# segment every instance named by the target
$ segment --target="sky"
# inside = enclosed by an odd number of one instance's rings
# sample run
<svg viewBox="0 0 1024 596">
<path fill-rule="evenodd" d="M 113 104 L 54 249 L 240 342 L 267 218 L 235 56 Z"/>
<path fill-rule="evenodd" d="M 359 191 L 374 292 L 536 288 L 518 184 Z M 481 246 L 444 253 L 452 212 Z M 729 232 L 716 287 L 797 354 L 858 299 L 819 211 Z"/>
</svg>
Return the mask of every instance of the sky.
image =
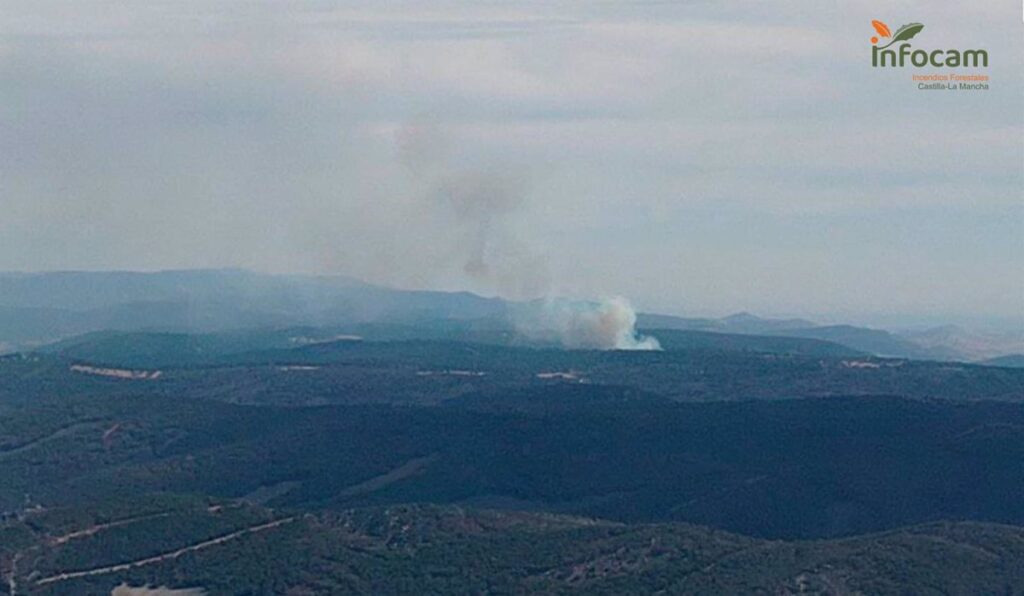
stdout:
<svg viewBox="0 0 1024 596">
<path fill-rule="evenodd" d="M 690 315 L 723 315 L 737 311 L 867 322 L 970 320 L 1002 323 L 1024 319 L 1024 21 L 1019 1 L 745 1 L 341 2 L 4 0 L 0 5 L 0 270 L 132 269 L 243 267 L 259 271 L 345 274 L 401 288 L 461 289 L 512 298 L 625 296 L 644 310 Z M 988 69 L 871 68 L 872 18 L 889 24 L 925 23 L 913 47 L 986 49 Z M 918 90 L 912 73 L 982 72 L 991 78 L 988 91 Z"/>
</svg>

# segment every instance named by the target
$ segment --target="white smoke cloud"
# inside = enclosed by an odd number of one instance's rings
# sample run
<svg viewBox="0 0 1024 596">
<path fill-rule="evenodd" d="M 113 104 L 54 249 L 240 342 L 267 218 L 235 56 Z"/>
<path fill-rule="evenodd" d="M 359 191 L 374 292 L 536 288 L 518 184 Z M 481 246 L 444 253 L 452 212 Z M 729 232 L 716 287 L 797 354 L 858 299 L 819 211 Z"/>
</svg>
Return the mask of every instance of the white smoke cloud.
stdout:
<svg viewBox="0 0 1024 596">
<path fill-rule="evenodd" d="M 529 308 L 515 316 L 516 329 L 526 337 L 536 340 L 557 342 L 565 348 L 575 349 L 628 350 L 661 350 L 660 344 L 655 337 L 639 335 L 636 330 L 636 313 L 628 301 L 621 297 L 612 297 L 597 303 L 559 300 L 548 300 L 534 308 Z"/>
<path fill-rule="evenodd" d="M 450 137 L 437 124 L 421 120 L 401 126 L 395 134 L 399 160 L 409 171 L 422 207 L 436 220 L 437 241 L 451 241 L 452 250 L 443 253 L 444 260 L 458 264 L 466 278 L 507 298 L 518 299 L 545 298 L 513 313 L 512 320 L 518 332 L 527 338 L 554 343 L 573 349 L 659 350 L 660 346 L 656 338 L 636 335 L 636 312 L 625 298 L 615 297 L 595 303 L 551 299 L 551 283 L 546 259 L 517 238 L 510 221 L 526 207 L 527 180 L 525 172 L 505 164 L 493 164 L 489 167 L 465 163 L 452 157 Z"/>
</svg>

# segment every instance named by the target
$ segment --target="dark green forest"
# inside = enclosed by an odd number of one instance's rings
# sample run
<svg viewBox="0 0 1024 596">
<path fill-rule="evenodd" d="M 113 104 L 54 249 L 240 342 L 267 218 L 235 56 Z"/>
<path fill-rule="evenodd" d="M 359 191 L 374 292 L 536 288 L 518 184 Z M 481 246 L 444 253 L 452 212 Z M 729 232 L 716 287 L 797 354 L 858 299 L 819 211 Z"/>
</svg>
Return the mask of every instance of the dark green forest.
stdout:
<svg viewBox="0 0 1024 596">
<path fill-rule="evenodd" d="M 701 336 L 664 334 L 666 350 L 645 352 L 567 350 L 460 338 L 356 340 L 334 330 L 307 330 L 301 343 L 291 329 L 237 334 L 97 333 L 0 359 L 0 565 L 8 594 L 108 594 L 117 585 L 198 588 L 212 594 L 431 593 L 1019 593 L 1023 588 L 1024 534 L 1024 369 L 873 357 L 830 345 L 738 336 L 693 345 Z"/>
</svg>

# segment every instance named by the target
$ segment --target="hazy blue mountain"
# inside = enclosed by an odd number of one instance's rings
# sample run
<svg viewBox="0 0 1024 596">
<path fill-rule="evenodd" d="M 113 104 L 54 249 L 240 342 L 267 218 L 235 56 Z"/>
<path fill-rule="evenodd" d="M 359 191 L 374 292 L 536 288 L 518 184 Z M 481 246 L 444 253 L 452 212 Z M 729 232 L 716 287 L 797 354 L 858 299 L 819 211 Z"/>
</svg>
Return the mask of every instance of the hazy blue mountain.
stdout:
<svg viewBox="0 0 1024 596">
<path fill-rule="evenodd" d="M 731 332 L 742 333 L 763 333 L 785 329 L 805 328 L 818 326 L 813 322 L 800 318 L 778 319 L 764 318 L 744 312 L 727 316 L 719 320 L 721 327 Z"/>
<path fill-rule="evenodd" d="M 670 329 L 653 329 L 644 331 L 657 337 L 663 349 L 668 350 L 703 349 L 707 350 L 744 351 L 781 354 L 798 354 L 824 356 L 839 356 L 852 357 L 869 355 L 867 351 L 860 351 L 833 341 L 810 338 L 781 336 Z"/>
<path fill-rule="evenodd" d="M 505 302 L 464 292 L 404 291 L 374 286 L 341 276 L 270 275 L 238 270 L 196 270 L 146 273 L 126 272 L 63 272 L 32 274 L 0 273 L 0 342 L 26 347 L 91 331 L 110 330 L 130 331 L 145 330 L 207 332 L 262 327 L 350 324 L 382 320 L 399 323 L 432 319 L 472 319 L 490 317 L 505 312 Z"/>
<path fill-rule="evenodd" d="M 1019 368 L 1024 368 L 1024 354 L 1013 354 L 1011 355 L 1003 356 L 986 360 L 980 363 L 985 365 L 992 366 L 1012 367 Z"/>
<path fill-rule="evenodd" d="M 57 309 L 82 313 L 86 320 L 99 322 L 115 328 L 137 328 L 141 326 L 182 326 L 203 329 L 213 326 L 228 327 L 237 325 L 276 324 L 286 320 L 294 324 L 368 321 L 386 317 L 396 319 L 485 317 L 503 310 L 503 301 L 478 296 L 467 292 L 408 291 L 374 286 L 345 276 L 276 275 L 231 269 L 143 272 L 62 272 L 31 274 L 0 274 L 0 307 Z"/>
<path fill-rule="evenodd" d="M 807 328 L 817 326 L 813 322 L 803 319 L 777 319 L 763 318 L 747 313 L 739 313 L 721 318 L 690 318 L 658 314 L 642 313 L 638 315 L 637 323 L 639 327 L 650 328 L 688 330 L 743 334 L 760 334 L 781 329 Z"/>
<path fill-rule="evenodd" d="M 906 339 L 923 348 L 935 351 L 943 351 L 955 354 L 962 360 L 971 361 L 981 361 L 1002 356 L 1024 353 L 1024 326 L 1010 326 L 1000 331 L 981 331 L 971 330 L 955 325 L 944 325 L 926 329 L 900 332 L 899 336 Z"/>
<path fill-rule="evenodd" d="M 831 341 L 878 356 L 917 359 L 956 360 L 960 355 L 954 351 L 937 348 L 926 348 L 908 340 L 899 337 L 887 331 L 846 325 L 833 325 L 802 328 L 791 328 L 765 331 L 769 334 L 790 337 L 800 337 Z"/>
<path fill-rule="evenodd" d="M 0 273 L 0 353 L 29 348 L 95 331 L 201 333 L 296 327 L 326 327 L 374 325 L 373 336 L 385 339 L 447 339 L 507 343 L 517 336 L 510 320 L 519 311 L 536 307 L 540 302 L 514 303 L 464 292 L 410 291 L 374 286 L 345 276 L 274 275 L 234 269 L 145 272 L 88 272 Z M 842 353 L 823 344 L 736 339 L 739 335 L 784 337 L 837 344 L 858 352 L 887 357 L 946 360 L 974 360 L 1018 351 L 1015 337 L 990 337 L 947 328 L 901 336 L 886 331 L 845 325 L 821 326 L 803 319 L 769 319 L 743 312 L 717 319 L 639 313 L 636 324 L 643 329 L 671 330 L 669 344 L 713 348 L 805 353 Z M 732 334 L 733 340 L 703 336 L 698 333 Z"/>
</svg>

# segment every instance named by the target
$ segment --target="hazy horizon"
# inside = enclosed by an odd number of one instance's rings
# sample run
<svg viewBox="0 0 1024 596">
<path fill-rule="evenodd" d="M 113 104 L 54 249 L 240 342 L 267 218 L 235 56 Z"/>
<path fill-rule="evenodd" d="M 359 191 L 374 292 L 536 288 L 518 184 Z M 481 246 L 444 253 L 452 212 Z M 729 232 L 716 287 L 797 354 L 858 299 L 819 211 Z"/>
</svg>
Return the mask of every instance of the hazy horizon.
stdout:
<svg viewBox="0 0 1024 596">
<path fill-rule="evenodd" d="M 509 298 L 625 296 L 646 312 L 718 317 L 741 311 L 892 328 L 952 323 L 982 328 L 1024 324 L 1024 84 L 1020 5 L 967 5 L 955 2 L 837 3 L 809 11 L 799 3 L 503 3 L 288 3 L 142 1 L 125 6 L 55 0 L 10 0 L 0 10 L 0 270 L 146 270 L 238 267 L 266 273 L 339 274 L 402 289 L 464 290 Z M 992 89 L 977 93 L 932 93 L 911 87 L 908 72 L 870 69 L 871 19 L 924 23 L 921 43 L 930 47 L 984 47 L 991 57 Z"/>
<path fill-rule="evenodd" d="M 639 311 L 651 314 L 668 315 L 686 318 L 705 318 L 720 319 L 736 315 L 750 315 L 767 319 L 804 319 L 819 325 L 858 325 L 894 331 L 924 330 L 951 325 L 982 332 L 1011 332 L 1024 330 L 1016 329 L 1024 324 L 1024 316 L 990 317 L 952 314 L 925 316 L 906 313 L 777 312 L 746 309 L 732 310 L 700 310 L 686 311 L 649 308 L 630 300 L 631 304 Z M 344 278 L 363 283 L 370 283 L 357 277 L 343 273 L 274 272 L 238 267 L 213 267 L 207 268 L 165 269 L 63 269 L 41 270 L 0 270 L 0 275 L 36 275 L 74 273 L 112 273 L 147 274 L 189 272 L 221 272 L 236 271 L 262 275 L 339 278 Z M 468 292 L 486 298 L 503 298 L 499 295 L 457 288 L 425 288 L 386 284 L 372 284 L 382 287 L 405 291 L 415 291 Z M 594 301 L 616 297 L 608 294 L 572 297 L 555 295 L 543 297 L 553 299 L 569 298 Z M 514 302 L 531 300 L 508 299 Z"/>
</svg>

